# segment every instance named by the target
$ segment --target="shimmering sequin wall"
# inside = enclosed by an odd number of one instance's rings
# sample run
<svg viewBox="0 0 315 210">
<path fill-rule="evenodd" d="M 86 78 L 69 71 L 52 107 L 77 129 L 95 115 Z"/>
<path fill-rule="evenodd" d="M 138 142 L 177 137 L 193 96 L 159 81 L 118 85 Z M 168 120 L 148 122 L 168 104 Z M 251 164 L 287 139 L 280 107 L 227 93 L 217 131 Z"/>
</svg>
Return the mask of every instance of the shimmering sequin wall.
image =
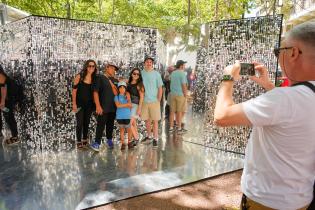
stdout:
<svg viewBox="0 0 315 210">
<path fill-rule="evenodd" d="M 197 61 L 197 83 L 193 105 L 193 110 L 203 112 L 207 115 L 205 123 L 206 127 L 204 135 L 206 145 L 224 150 L 244 153 L 247 140 L 250 131 L 250 127 L 237 127 L 219 128 L 213 124 L 213 113 L 215 105 L 215 100 L 218 89 L 221 82 L 224 67 L 235 62 L 237 60 L 250 63 L 254 61 L 265 64 L 269 70 L 270 76 L 274 81 L 277 65 L 277 60 L 273 53 L 273 49 L 279 42 L 281 31 L 282 19 L 282 15 L 243 19 L 212 22 L 207 24 L 206 30 L 209 30 L 209 39 L 206 47 L 202 47 L 198 50 Z M 233 96 L 235 103 L 239 103 L 261 94 L 265 91 L 247 78 L 249 77 L 242 77 L 242 79 L 235 84 L 234 92 Z"/>
<path fill-rule="evenodd" d="M 155 56 L 157 67 L 162 68 L 165 61 L 165 47 L 156 29 L 91 22 L 33 16 L 1 27 L 1 43 L 3 51 L 1 51 L 1 61 L 9 74 L 13 75 L 18 73 L 22 75 L 25 92 L 25 113 L 17 113 L 18 117 L 20 135 L 31 149 L 66 149 L 71 147 L 71 140 L 75 140 L 75 119 L 71 112 L 71 83 L 73 78 L 81 69 L 85 60 L 94 59 L 102 71 L 104 62 L 113 61 L 123 67 L 118 76 L 126 77 L 131 67 L 141 66 L 146 55 Z"/>
</svg>

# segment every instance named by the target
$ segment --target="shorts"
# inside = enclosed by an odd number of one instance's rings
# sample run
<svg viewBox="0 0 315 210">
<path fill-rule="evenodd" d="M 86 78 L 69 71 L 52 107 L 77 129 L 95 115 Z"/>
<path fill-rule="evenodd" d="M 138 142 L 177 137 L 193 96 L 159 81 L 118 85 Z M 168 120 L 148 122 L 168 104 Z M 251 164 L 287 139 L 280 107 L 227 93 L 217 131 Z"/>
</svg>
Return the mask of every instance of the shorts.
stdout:
<svg viewBox="0 0 315 210">
<path fill-rule="evenodd" d="M 183 96 L 171 95 L 171 99 L 170 108 L 171 112 L 186 112 L 187 105 L 187 101 L 185 97 Z"/>
<path fill-rule="evenodd" d="M 148 103 L 144 102 L 142 106 L 141 115 L 141 119 L 144 120 L 154 120 L 156 121 L 161 119 L 161 113 L 160 102 L 156 102 Z"/>
<path fill-rule="evenodd" d="M 121 128 L 129 128 L 130 126 L 130 119 L 117 119 L 118 126 Z"/>
<path fill-rule="evenodd" d="M 138 104 L 136 104 L 132 103 L 131 116 L 133 118 L 137 118 L 137 114 Z"/>
</svg>

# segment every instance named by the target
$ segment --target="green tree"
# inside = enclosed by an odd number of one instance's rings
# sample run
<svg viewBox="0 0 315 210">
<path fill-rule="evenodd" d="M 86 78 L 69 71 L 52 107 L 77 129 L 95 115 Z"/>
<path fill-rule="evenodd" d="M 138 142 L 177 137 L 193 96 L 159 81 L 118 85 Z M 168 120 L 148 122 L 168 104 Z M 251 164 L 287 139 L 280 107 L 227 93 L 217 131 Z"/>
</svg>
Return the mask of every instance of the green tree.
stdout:
<svg viewBox="0 0 315 210">
<path fill-rule="evenodd" d="M 158 28 L 163 36 L 165 41 L 171 45 L 175 45 L 175 39 L 176 37 L 180 37 L 180 41 L 176 45 L 178 45 L 178 50 L 194 50 L 201 42 L 205 44 L 207 39 L 207 34 L 200 40 L 200 26 L 205 23 L 216 20 L 235 18 L 241 18 L 244 13 L 251 7 L 253 0 L 5 0 L 4 3 L 36 15 L 52 16 L 59 17 L 97 21 L 119 24 L 123 24 Z"/>
</svg>

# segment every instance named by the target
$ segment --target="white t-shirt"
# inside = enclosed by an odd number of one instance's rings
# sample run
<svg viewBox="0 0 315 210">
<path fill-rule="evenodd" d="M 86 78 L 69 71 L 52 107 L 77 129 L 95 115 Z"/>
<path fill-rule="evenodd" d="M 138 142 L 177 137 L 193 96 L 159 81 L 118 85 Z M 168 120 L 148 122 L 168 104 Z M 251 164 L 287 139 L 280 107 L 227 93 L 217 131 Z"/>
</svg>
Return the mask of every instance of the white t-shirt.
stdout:
<svg viewBox="0 0 315 210">
<path fill-rule="evenodd" d="M 253 125 L 253 129 L 246 148 L 245 163 L 241 181 L 241 187 L 244 194 L 251 199 L 270 208 L 285 210 L 297 209 L 305 206 L 309 204 L 313 197 L 313 186 L 315 178 L 315 94 L 310 88 L 303 85 L 292 87 L 286 87 L 276 88 L 254 99 L 244 102 L 242 106 L 247 117 Z M 315 85 L 315 81 L 311 82 Z"/>
</svg>

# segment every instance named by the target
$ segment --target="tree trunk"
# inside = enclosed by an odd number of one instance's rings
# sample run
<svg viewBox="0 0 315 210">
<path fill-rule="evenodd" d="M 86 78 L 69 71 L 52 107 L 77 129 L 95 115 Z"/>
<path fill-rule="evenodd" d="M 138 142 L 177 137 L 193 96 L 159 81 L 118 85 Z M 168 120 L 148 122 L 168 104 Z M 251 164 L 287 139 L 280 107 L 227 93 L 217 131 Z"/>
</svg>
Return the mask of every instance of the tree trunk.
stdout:
<svg viewBox="0 0 315 210">
<path fill-rule="evenodd" d="M 215 5 L 215 9 L 214 20 L 216 21 L 218 18 L 218 12 L 219 0 L 216 0 Z"/>
<path fill-rule="evenodd" d="M 112 23 L 115 9 L 115 0 L 113 0 L 112 3 L 112 12 L 110 20 L 110 23 Z"/>
<path fill-rule="evenodd" d="M 188 25 L 190 25 L 190 21 L 191 7 L 191 0 L 188 0 Z"/>
</svg>

